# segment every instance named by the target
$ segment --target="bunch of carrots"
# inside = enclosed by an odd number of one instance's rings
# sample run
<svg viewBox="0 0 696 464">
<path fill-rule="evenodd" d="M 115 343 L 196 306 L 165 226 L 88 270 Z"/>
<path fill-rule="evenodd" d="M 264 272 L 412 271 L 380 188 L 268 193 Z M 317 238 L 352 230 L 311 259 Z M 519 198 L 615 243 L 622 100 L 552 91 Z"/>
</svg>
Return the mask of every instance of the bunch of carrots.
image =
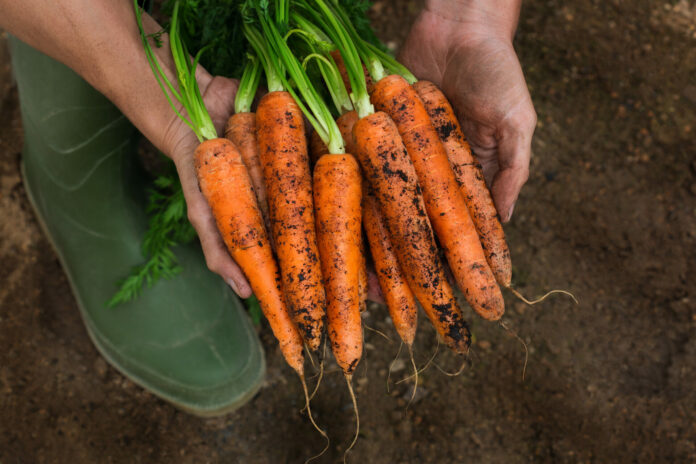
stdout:
<svg viewBox="0 0 696 464">
<path fill-rule="evenodd" d="M 219 139 L 196 84 L 195 71 L 201 54 L 191 58 L 179 36 L 178 3 L 171 18 L 169 41 L 177 72 L 177 83 L 170 82 L 160 67 L 142 27 L 140 8 L 135 7 L 145 51 L 154 73 L 172 106 L 201 141 L 193 156 L 201 190 L 208 201 L 222 237 L 232 257 L 244 271 L 286 359 L 301 378 L 309 408 L 304 366 L 304 348 L 317 353 L 326 330 L 336 362 L 344 373 L 355 405 L 351 379 L 363 353 L 363 331 L 360 314 L 367 296 L 366 254 L 369 250 L 389 314 L 402 341 L 412 354 L 419 303 L 440 337 L 455 353 L 467 353 L 472 338 L 447 276 L 446 264 L 471 307 L 485 320 L 498 321 L 505 311 L 500 287 L 511 287 L 511 261 L 502 226 L 478 162 L 473 156 L 450 102 L 435 84 L 418 80 L 391 56 L 361 38 L 337 0 L 248 0 L 242 9 L 245 36 L 251 52 L 235 102 L 236 113 L 229 120 L 223 137 Z M 254 113 L 250 111 L 263 76 L 268 91 L 260 100 Z M 314 130 L 308 142 L 305 119 Z M 173 100 L 177 100 L 185 111 L 180 113 Z"/>
</svg>

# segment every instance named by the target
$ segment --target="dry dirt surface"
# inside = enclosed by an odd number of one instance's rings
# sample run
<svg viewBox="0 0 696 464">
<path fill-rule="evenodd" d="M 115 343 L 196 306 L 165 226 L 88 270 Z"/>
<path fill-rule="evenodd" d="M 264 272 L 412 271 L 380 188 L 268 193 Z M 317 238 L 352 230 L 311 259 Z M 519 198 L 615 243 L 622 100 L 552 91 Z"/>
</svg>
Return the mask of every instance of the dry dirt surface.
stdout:
<svg viewBox="0 0 696 464">
<path fill-rule="evenodd" d="M 365 357 L 355 377 L 361 413 L 361 436 L 348 461 L 353 463 L 696 462 L 696 49 L 696 6 L 691 2 L 597 0 L 572 2 L 530 0 L 525 2 L 516 43 L 539 115 L 530 180 L 524 189 L 512 223 L 506 227 L 514 261 L 514 281 L 523 293 L 534 296 L 550 288 L 570 288 L 581 302 L 577 306 L 561 296 L 530 308 L 508 295 L 506 321 L 529 345 L 529 364 L 523 381 L 524 352 L 519 341 L 495 324 L 485 323 L 468 313 L 476 338 L 471 363 L 457 378 L 444 375 L 434 366 L 423 372 L 416 400 L 406 407 L 414 384 L 407 381 L 386 388 L 387 371 L 398 346 L 367 330 Z M 65 277 L 28 204 L 19 173 L 22 133 L 16 91 L 3 96 L 0 126 L 0 463 L 301 463 L 324 446 L 302 412 L 301 386 L 282 360 L 265 327 L 260 330 L 268 352 L 269 369 L 265 388 L 241 410 L 220 419 L 204 420 L 187 415 L 133 385 L 100 358 L 87 337 Z M 317 419 L 333 438 L 329 451 L 316 462 L 339 463 L 354 431 L 353 412 L 341 373 L 329 371 L 312 405 Z M 373 17 L 382 37 L 398 47 L 420 6 L 417 1 L 379 1 Z M 432 329 L 423 323 L 416 344 L 416 360 L 422 366 L 437 347 Z M 372 307 L 365 322 L 395 338 L 382 308 Z M 442 349 L 435 362 L 444 369 L 456 370 L 460 361 Z M 409 375 L 404 356 L 393 366 L 392 379 L 399 380 Z"/>
</svg>

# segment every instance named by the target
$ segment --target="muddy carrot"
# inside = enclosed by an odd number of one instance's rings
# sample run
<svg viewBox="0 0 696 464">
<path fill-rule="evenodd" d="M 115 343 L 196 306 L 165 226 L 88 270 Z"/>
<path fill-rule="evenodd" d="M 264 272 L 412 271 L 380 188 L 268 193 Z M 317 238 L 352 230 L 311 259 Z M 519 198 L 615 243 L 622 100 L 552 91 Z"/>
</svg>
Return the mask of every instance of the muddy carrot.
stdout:
<svg viewBox="0 0 696 464">
<path fill-rule="evenodd" d="M 375 197 L 364 183 L 363 188 L 363 224 L 380 286 L 388 310 L 398 334 L 407 346 L 411 347 L 415 336 L 417 325 L 417 307 L 415 299 L 403 274 L 392 246 L 390 236 Z M 353 135 L 353 127 L 359 119 L 357 112 L 351 111 L 343 115 L 337 120 L 347 151 L 353 153 L 357 152 Z"/>
<path fill-rule="evenodd" d="M 239 149 L 250 176 L 259 207 L 262 213 L 267 230 L 270 235 L 270 221 L 265 186 L 263 180 L 263 172 L 259 157 L 256 136 L 256 119 L 255 114 L 251 112 L 251 106 L 259 84 L 261 75 L 260 61 L 253 58 L 245 68 L 235 100 L 235 114 L 228 119 L 225 130 L 225 138 L 233 142 Z"/>
<path fill-rule="evenodd" d="M 360 304 L 360 269 L 362 265 L 361 238 L 361 180 L 359 167 L 352 155 L 338 154 L 328 154 L 321 157 L 315 168 L 314 175 L 314 197 L 317 234 L 328 304 L 327 311 L 328 331 L 336 361 L 347 375 L 352 374 L 362 355 L 362 333 L 359 308 Z"/>
<path fill-rule="evenodd" d="M 503 228 L 489 190 L 485 182 L 481 166 L 473 155 L 453 109 L 446 97 L 436 85 L 427 81 L 420 81 L 412 86 L 417 91 L 446 150 L 461 191 L 481 241 L 488 262 L 499 284 L 505 287 L 510 287 L 512 269 L 510 255 Z"/>
<path fill-rule="evenodd" d="M 498 285 L 487 261 L 477 232 L 452 169 L 445 149 L 418 94 L 405 79 L 397 75 L 391 75 L 380 80 L 375 86 L 372 96 L 372 101 L 377 109 L 384 111 L 392 118 L 396 125 L 416 171 L 430 220 L 443 248 L 454 277 L 469 303 L 480 316 L 488 320 L 498 320 L 504 312 L 504 301 Z"/>
<path fill-rule="evenodd" d="M 387 225 L 398 260 L 412 290 L 439 334 L 453 350 L 462 353 L 467 351 L 470 341 L 468 326 L 463 319 L 452 289 L 448 282 L 439 256 L 414 167 L 394 123 L 386 113 L 378 112 L 357 121 L 353 130 L 358 156 L 366 178 L 374 192 Z"/>
<path fill-rule="evenodd" d="M 379 283 L 386 305 L 395 328 L 401 339 L 408 347 L 412 346 L 415 336 L 417 325 L 417 307 L 415 299 L 397 259 L 386 224 L 379 209 L 379 204 L 375 196 L 364 190 L 363 203 L 363 222 Z"/>
<path fill-rule="evenodd" d="M 361 230 L 360 237 L 360 241 L 359 245 L 360 253 L 359 279 L 359 299 L 360 311 L 363 312 L 367 309 L 368 287 L 368 278 L 366 256 L 366 250 L 363 235 Z"/>
<path fill-rule="evenodd" d="M 352 129 L 358 118 L 356 111 L 350 111 L 337 118 L 336 123 L 339 129 L 345 145 L 346 152 L 350 153 L 354 152 Z M 361 265 L 359 271 L 359 280 L 360 300 L 361 312 L 366 309 L 368 286 L 368 280 L 365 256 L 365 250 L 364 241 L 361 235 L 360 247 L 362 251 L 361 256 Z M 317 131 L 313 131 L 310 137 L 310 150 L 313 166 L 319 160 L 322 155 L 329 153 L 329 149 L 322 140 Z"/>
<path fill-rule="evenodd" d="M 257 140 L 268 200 L 272 234 L 280 269 L 282 286 L 290 312 L 307 346 L 312 350 L 317 350 L 320 345 L 326 307 L 326 299 L 317 249 L 311 175 L 309 170 L 308 153 L 302 112 L 291 92 L 285 75 L 278 67 L 278 61 L 266 37 L 251 24 L 245 23 L 244 33 L 261 61 L 267 78 L 269 92 L 260 100 L 256 114 Z"/>
<path fill-rule="evenodd" d="M 271 92 L 263 97 L 259 104 L 256 115 L 257 137 L 268 198 L 272 233 L 281 270 L 283 287 L 291 312 L 303 338 L 311 350 L 319 349 L 326 303 L 326 298 L 323 286 L 316 239 L 312 192 L 312 186 L 302 112 L 288 92 Z"/>
<path fill-rule="evenodd" d="M 302 340 L 286 307 L 284 298 L 280 288 L 280 275 L 268 239 L 249 175 L 240 153 L 233 143 L 225 139 L 212 139 L 204 142 L 196 149 L 194 157 L 196 171 L 200 187 L 209 204 L 221 235 L 231 256 L 244 272 L 271 328 L 280 345 L 281 350 L 288 364 L 302 376 L 303 372 L 303 361 Z"/>
</svg>

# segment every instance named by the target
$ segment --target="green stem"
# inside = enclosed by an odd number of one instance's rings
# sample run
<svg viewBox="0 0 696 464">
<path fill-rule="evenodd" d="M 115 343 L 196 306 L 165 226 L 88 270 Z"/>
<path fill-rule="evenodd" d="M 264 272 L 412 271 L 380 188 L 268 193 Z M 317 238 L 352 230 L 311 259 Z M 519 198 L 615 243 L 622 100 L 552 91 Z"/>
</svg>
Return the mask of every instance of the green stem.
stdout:
<svg viewBox="0 0 696 464">
<path fill-rule="evenodd" d="M 324 34 L 321 30 L 300 14 L 293 13 L 292 20 L 298 26 L 285 37 L 286 43 L 288 38 L 292 33 L 296 33 L 303 39 L 312 52 L 304 59 L 303 64 L 305 67 L 311 59 L 315 59 L 318 67 L 331 96 L 339 115 L 343 114 L 354 109 L 352 102 L 336 64 L 330 53 L 337 48 L 332 44 L 330 38 Z"/>
<path fill-rule="evenodd" d="M 284 82 L 286 89 L 293 97 L 298 105 L 328 148 L 331 154 L 340 154 L 345 152 L 343 140 L 339 129 L 328 107 L 312 84 L 300 62 L 294 55 L 275 26 L 262 11 L 257 10 L 262 29 L 270 50 L 275 54 L 274 58 L 283 64 L 287 73 L 294 82 L 297 89 L 303 98 L 304 102 L 283 75 L 281 78 Z"/>
<path fill-rule="evenodd" d="M 254 99 L 260 82 L 261 74 L 261 65 L 260 60 L 255 57 L 249 61 L 244 70 L 236 96 L 235 103 L 235 113 L 243 113 L 250 112 L 252 103 Z"/>
<path fill-rule="evenodd" d="M 333 2 L 333 11 L 339 18 L 346 29 L 349 36 L 354 43 L 360 56 L 373 80 L 378 82 L 387 75 L 382 64 L 381 58 L 373 52 L 362 39 L 350 20 L 348 15 L 338 2 Z"/>
<path fill-rule="evenodd" d="M 362 40 L 362 46 L 366 47 L 375 55 L 380 59 L 384 67 L 391 73 L 400 75 L 412 85 L 419 80 L 413 75 L 409 69 L 398 61 L 391 55 L 385 52 L 378 47 L 366 41 Z"/>
<path fill-rule="evenodd" d="M 349 95 L 339 71 L 335 62 L 331 56 L 325 56 L 314 52 L 304 58 L 303 64 L 304 68 L 310 60 L 314 59 L 317 63 L 318 67 L 331 96 L 333 102 L 340 116 L 341 115 L 354 109 Z"/>
<path fill-rule="evenodd" d="M 271 58 L 267 43 L 257 28 L 249 23 L 245 23 L 244 28 L 244 33 L 247 39 L 256 53 L 266 74 L 267 84 L 269 92 L 282 91 L 285 89 L 280 73 L 277 68 L 280 63 L 274 62 Z"/>
<path fill-rule="evenodd" d="M 322 0 L 313 0 L 311 5 L 305 0 L 297 0 L 299 5 L 303 8 L 306 14 L 313 18 L 315 24 L 322 28 L 323 32 L 329 36 L 341 54 L 345 64 L 352 91 L 351 97 L 360 118 L 367 116 L 375 112 L 370 100 L 360 57 L 356 46 L 356 42 L 350 35 L 342 21 L 338 18 L 333 10 Z"/>
<path fill-rule="evenodd" d="M 135 0 L 134 4 L 136 19 L 148 62 L 159 85 L 177 116 L 192 129 L 199 141 L 212 139 L 217 137 L 216 131 L 202 98 L 195 74 L 201 56 L 205 49 L 199 51 L 193 61 L 181 39 L 179 32 L 179 23 L 178 19 L 179 1 L 175 3 L 169 32 L 170 48 L 175 66 L 178 90 L 174 86 L 161 67 L 144 31 L 142 20 L 142 11 Z M 174 103 L 174 100 L 178 101 L 187 112 L 188 118 L 182 115 Z"/>
</svg>

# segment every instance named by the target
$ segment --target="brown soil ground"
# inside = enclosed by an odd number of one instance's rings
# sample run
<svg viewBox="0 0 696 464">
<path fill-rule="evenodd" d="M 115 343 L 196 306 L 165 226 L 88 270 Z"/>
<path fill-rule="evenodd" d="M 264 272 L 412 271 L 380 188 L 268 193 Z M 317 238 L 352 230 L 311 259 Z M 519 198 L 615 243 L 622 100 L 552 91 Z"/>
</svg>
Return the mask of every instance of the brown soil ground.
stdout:
<svg viewBox="0 0 696 464">
<path fill-rule="evenodd" d="M 366 356 L 356 376 L 363 432 L 349 462 L 377 463 L 542 462 L 696 462 L 696 79 L 696 7 L 693 1 L 605 1 L 571 2 L 531 0 L 525 3 L 516 43 L 539 115 L 531 174 L 507 231 L 515 265 L 515 281 L 522 292 L 532 296 L 551 288 L 570 288 L 581 300 L 578 306 L 559 296 L 532 308 L 509 297 L 505 321 L 528 342 L 530 356 L 525 380 L 521 379 L 525 352 L 518 341 L 498 326 L 471 317 L 476 338 L 471 366 L 454 379 L 433 368 L 423 373 L 416 401 L 406 408 L 412 385 L 405 381 L 386 390 L 386 373 L 398 347 L 367 331 Z M 301 463 L 324 445 L 301 412 L 302 390 L 274 347 L 268 349 L 269 372 L 266 387 L 244 408 L 221 419 L 203 420 L 179 411 L 132 384 L 102 360 L 88 339 L 65 277 L 29 206 L 18 171 L 22 136 L 15 91 L 5 94 L 0 117 L 0 440 L 0 463 L 48 462 L 245 463 Z M 353 432 L 353 413 L 341 374 L 331 372 L 313 403 L 318 421 L 329 430 L 333 446 L 319 462 L 339 462 Z M 383 0 L 375 9 L 381 36 L 398 46 L 419 7 L 419 1 Z M 423 323 L 416 344 L 418 362 L 423 365 L 436 346 L 432 330 Z M 366 323 L 393 336 L 381 307 L 372 308 Z M 442 351 L 436 362 L 450 370 L 456 370 L 458 359 Z M 408 367 L 398 362 L 392 378 L 406 377 Z M 272 347 L 267 328 L 261 330 L 266 346 Z"/>
</svg>

